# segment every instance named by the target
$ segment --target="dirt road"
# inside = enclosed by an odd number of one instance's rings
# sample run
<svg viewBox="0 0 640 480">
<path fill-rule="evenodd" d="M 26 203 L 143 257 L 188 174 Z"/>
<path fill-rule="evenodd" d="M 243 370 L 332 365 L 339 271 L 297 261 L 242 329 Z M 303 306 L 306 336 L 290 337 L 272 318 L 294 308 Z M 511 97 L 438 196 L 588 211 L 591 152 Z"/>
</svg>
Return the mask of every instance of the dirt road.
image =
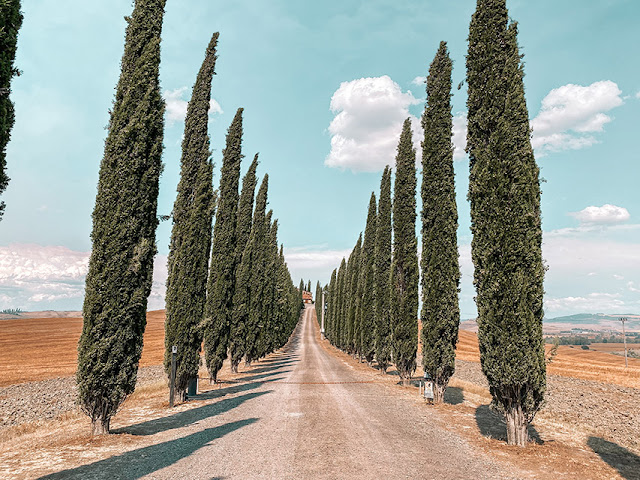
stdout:
<svg viewBox="0 0 640 480">
<path fill-rule="evenodd" d="M 417 397 L 406 394 L 399 388 L 371 382 L 371 377 L 360 374 L 347 364 L 326 351 L 317 340 L 313 308 L 307 308 L 289 346 L 283 353 L 264 362 L 247 374 L 239 384 L 202 393 L 199 397 L 221 398 L 214 403 L 123 428 L 121 433 L 155 436 L 152 445 L 73 469 L 63 471 L 44 478 L 156 478 L 160 479 L 265 478 L 281 479 L 330 478 L 412 479 L 419 478 L 519 478 L 518 472 L 503 472 L 501 466 L 476 451 L 461 437 L 438 426 L 437 413 L 419 406 Z"/>
</svg>

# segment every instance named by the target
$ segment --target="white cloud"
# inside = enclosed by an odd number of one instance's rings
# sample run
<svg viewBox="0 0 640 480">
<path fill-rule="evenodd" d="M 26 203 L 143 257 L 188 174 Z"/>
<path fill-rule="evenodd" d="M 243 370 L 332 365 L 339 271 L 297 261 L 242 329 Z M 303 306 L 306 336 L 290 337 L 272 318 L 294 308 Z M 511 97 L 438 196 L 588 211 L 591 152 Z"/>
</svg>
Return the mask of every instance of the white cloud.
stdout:
<svg viewBox="0 0 640 480">
<path fill-rule="evenodd" d="M 461 160 L 467 157 L 465 150 L 466 146 L 467 128 L 468 122 L 466 113 L 462 113 L 454 116 L 453 119 L 453 126 L 452 131 L 453 133 L 452 140 L 454 147 L 454 152 L 453 156 L 454 160 Z"/>
<path fill-rule="evenodd" d="M 578 212 L 569 213 L 583 224 L 591 225 L 614 224 L 624 222 L 630 219 L 630 214 L 626 208 L 608 204 L 606 204 L 600 207 L 590 206 Z"/>
<path fill-rule="evenodd" d="M 60 310 L 81 310 L 84 293 L 85 280 L 88 269 L 90 253 L 72 250 L 62 246 L 43 246 L 31 244 L 12 244 L 6 247 L 0 247 L 0 309 L 9 308 L 20 308 L 27 311 L 55 309 Z M 166 267 L 167 257 L 159 254 L 155 259 L 152 291 L 149 300 L 149 309 L 164 308 L 164 300 L 167 272 Z"/>
<path fill-rule="evenodd" d="M 640 99 L 640 91 L 635 94 L 635 98 Z"/>
<path fill-rule="evenodd" d="M 608 80 L 596 82 L 588 86 L 569 84 L 553 90 L 543 99 L 540 113 L 532 120 L 531 125 L 533 130 L 532 145 L 541 154 L 550 151 L 585 148 L 598 142 L 593 133 L 604 131 L 604 125 L 612 120 L 605 112 L 623 104 L 622 93 L 617 84 Z"/>
<path fill-rule="evenodd" d="M 166 105 L 166 113 L 167 119 L 171 122 L 184 121 L 187 113 L 188 101 L 184 99 L 184 95 L 188 92 L 188 87 L 182 87 L 174 90 L 165 90 L 163 94 Z M 219 104 L 215 99 L 211 99 L 210 104 L 209 114 L 222 114 L 223 111 Z"/>
<path fill-rule="evenodd" d="M 588 313 L 613 313 L 624 310 L 627 305 L 627 303 L 621 299 L 619 294 L 600 293 L 596 292 L 585 296 L 554 298 L 545 298 L 545 309 L 560 314 L 578 311 Z"/>
<path fill-rule="evenodd" d="M 407 117 L 411 117 L 414 144 L 419 147 L 421 137 L 420 122 L 418 118 L 409 114 L 409 106 L 420 104 L 421 100 L 416 99 L 411 92 L 402 92 L 401 87 L 386 75 L 381 77 L 365 78 L 342 83 L 332 96 L 330 108 L 336 114 L 329 127 L 331 137 L 331 150 L 325 161 L 327 166 L 358 171 L 377 171 L 388 165 L 394 165 L 397 146 L 403 122 Z M 420 148 L 416 152 L 419 159 Z"/>
<path fill-rule="evenodd" d="M 284 253 L 286 262 L 295 284 L 297 284 L 300 278 L 311 279 L 312 282 L 319 281 L 324 284 L 329 282 L 331 273 L 333 269 L 339 267 L 342 258 L 347 258 L 352 250 L 335 250 L 323 249 L 323 246 L 306 246 L 302 247 L 293 247 L 285 248 Z"/>
<path fill-rule="evenodd" d="M 426 77 L 422 76 L 418 76 L 414 78 L 411 83 L 414 85 L 421 86 L 425 84 L 426 82 Z"/>
</svg>

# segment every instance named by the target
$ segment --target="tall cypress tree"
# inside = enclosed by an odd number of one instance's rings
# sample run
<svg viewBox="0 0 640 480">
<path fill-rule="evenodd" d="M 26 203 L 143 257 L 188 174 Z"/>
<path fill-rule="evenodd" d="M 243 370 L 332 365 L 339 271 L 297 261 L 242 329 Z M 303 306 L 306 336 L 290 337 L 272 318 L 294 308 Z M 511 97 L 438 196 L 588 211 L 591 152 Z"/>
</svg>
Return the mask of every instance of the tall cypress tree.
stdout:
<svg viewBox="0 0 640 480">
<path fill-rule="evenodd" d="M 468 125 L 467 147 L 470 157 L 470 181 L 468 197 L 471 203 L 472 259 L 475 267 L 474 278 L 477 295 L 480 355 L 483 372 L 487 376 L 494 406 L 506 415 L 508 444 L 526 445 L 527 427 L 543 403 L 546 381 L 546 371 L 542 333 L 544 269 L 541 252 L 542 233 L 541 228 L 539 172 L 530 142 L 530 129 L 523 82 L 524 72 L 517 42 L 517 24 L 510 24 L 505 0 L 478 0 L 476 11 L 471 19 L 467 60 L 468 108 Z"/>
<path fill-rule="evenodd" d="M 434 381 L 434 402 L 442 403 L 447 384 L 455 369 L 455 350 L 458 337 L 459 318 L 458 287 L 460 278 L 457 243 L 457 212 L 453 164 L 452 131 L 451 82 L 452 64 L 445 41 L 441 42 L 437 53 L 430 67 L 427 83 L 427 104 L 422 119 L 424 133 L 422 161 L 422 254 L 421 258 L 422 274 L 422 350 L 424 371 L 428 373 Z"/>
<path fill-rule="evenodd" d="M 418 289 L 419 271 L 417 255 L 417 242 L 415 230 L 416 212 L 416 160 L 413 146 L 410 119 L 405 119 L 397 151 L 393 211 L 393 235 L 392 292 L 392 304 L 393 359 L 403 383 L 407 384 L 416 367 L 416 361 L 418 333 Z"/>
<path fill-rule="evenodd" d="M 377 211 L 376 198 L 373 192 L 370 201 L 361 255 L 360 290 L 361 288 L 360 326 L 360 351 L 370 366 L 375 356 L 375 295 L 374 291 L 375 275 L 375 247 L 377 224 Z"/>
<path fill-rule="evenodd" d="M 265 286 L 264 282 L 266 259 L 264 244 L 267 233 L 266 214 L 266 209 L 268 193 L 268 174 L 265 173 L 256 197 L 254 214 L 250 239 L 243 256 L 243 264 L 241 280 L 246 289 L 247 309 L 245 320 L 246 330 L 244 351 L 248 365 L 259 358 L 258 345 L 259 331 L 262 319 L 262 301 Z"/>
<path fill-rule="evenodd" d="M 375 336 L 376 360 L 379 368 L 384 374 L 391 362 L 392 349 L 391 344 L 391 281 L 392 239 L 392 213 L 391 190 L 391 169 L 386 166 L 381 181 L 377 221 L 375 253 Z"/>
<path fill-rule="evenodd" d="M 235 252 L 236 258 L 236 284 L 234 292 L 232 320 L 230 329 L 229 350 L 232 371 L 237 373 L 239 364 L 244 354 L 244 344 L 246 333 L 246 316 L 248 312 L 248 302 L 250 294 L 247 282 L 250 276 L 251 253 L 244 265 L 242 264 L 243 256 L 251 235 L 254 198 L 257 181 L 256 173 L 258 161 L 258 154 L 256 154 L 253 161 L 243 179 L 242 188 L 238 205 L 237 230 L 236 236 L 237 240 Z M 244 267 L 245 271 L 241 272 Z"/>
<path fill-rule="evenodd" d="M 212 183 L 213 167 L 210 157 L 210 141 L 208 133 L 208 112 L 210 103 L 212 77 L 215 73 L 216 49 L 219 34 L 215 32 L 207 48 L 204 61 L 197 77 L 187 111 L 184 135 L 182 143 L 181 175 L 173 210 L 173 225 L 168 262 L 168 273 L 166 297 L 165 350 L 164 364 L 166 373 L 171 374 L 172 345 L 177 345 L 175 384 L 179 400 L 186 401 L 186 390 L 190 380 L 198 375 L 202 339 L 200 324 L 203 318 L 211 240 L 213 205 L 213 187 Z"/>
<path fill-rule="evenodd" d="M 204 341 L 207 368 L 212 379 L 217 382 L 217 375 L 227 355 L 232 314 L 232 302 L 235 288 L 237 223 L 238 199 L 238 190 L 240 173 L 242 136 L 242 117 L 243 109 L 239 108 L 229 128 L 226 139 L 226 147 L 223 152 L 218 207 L 213 235 L 212 254 L 207 289 L 207 299 L 205 308 Z"/>
<path fill-rule="evenodd" d="M 346 299 L 348 306 L 346 322 L 347 326 L 343 340 L 343 348 L 349 353 L 353 355 L 360 355 L 360 329 L 358 313 L 359 313 L 361 301 L 359 288 L 360 265 L 362 242 L 362 234 L 360 234 L 356 244 L 349 258 L 347 265 L 347 273 L 348 281 Z"/>
<path fill-rule="evenodd" d="M 157 203 L 163 144 L 164 106 L 159 84 L 160 46 L 165 0 L 136 0 L 132 15 L 127 21 L 125 48 L 121 64 L 121 72 L 111 113 L 104 153 L 100 168 L 98 188 L 93 216 L 92 249 L 86 281 L 83 315 L 83 328 L 78 347 L 78 364 L 77 377 L 79 404 L 91 419 L 93 434 L 108 433 L 111 418 L 128 395 L 134 391 L 146 322 L 147 299 L 152 285 L 153 260 L 156 252 Z"/>
<path fill-rule="evenodd" d="M 334 345 L 339 348 L 343 348 L 342 337 L 345 330 L 345 320 L 347 311 L 345 295 L 346 275 L 347 268 L 345 258 L 343 258 L 338 270 L 337 281 L 337 299 L 335 321 L 335 340 Z"/>
<path fill-rule="evenodd" d="M 327 305 L 327 313 L 325 319 L 325 335 L 333 345 L 334 342 L 334 328 L 335 322 L 334 318 L 335 312 L 335 307 L 337 299 L 337 269 L 334 269 L 331 274 L 328 292 Z"/>
<path fill-rule="evenodd" d="M 15 120 L 13 103 L 10 99 L 11 87 L 11 79 L 20 73 L 14 66 L 14 62 L 17 48 L 17 37 L 23 21 L 23 17 L 20 11 L 21 5 L 20 0 L 6 0 L 0 3 L 0 123 L 0 196 L 4 192 L 10 180 L 6 173 L 6 149 Z M 1 221 L 5 207 L 5 203 L 0 201 L 0 219 Z"/>
</svg>

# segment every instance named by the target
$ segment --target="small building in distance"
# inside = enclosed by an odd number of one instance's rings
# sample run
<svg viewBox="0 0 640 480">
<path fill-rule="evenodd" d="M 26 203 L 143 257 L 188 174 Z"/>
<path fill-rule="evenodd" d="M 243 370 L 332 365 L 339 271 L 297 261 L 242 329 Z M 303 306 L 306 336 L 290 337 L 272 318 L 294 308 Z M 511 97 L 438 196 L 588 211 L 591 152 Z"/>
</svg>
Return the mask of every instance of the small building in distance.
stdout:
<svg viewBox="0 0 640 480">
<path fill-rule="evenodd" d="M 313 300 L 311 292 L 305 291 L 304 290 L 302 294 L 303 302 L 306 304 L 312 304 L 313 302 Z"/>
</svg>

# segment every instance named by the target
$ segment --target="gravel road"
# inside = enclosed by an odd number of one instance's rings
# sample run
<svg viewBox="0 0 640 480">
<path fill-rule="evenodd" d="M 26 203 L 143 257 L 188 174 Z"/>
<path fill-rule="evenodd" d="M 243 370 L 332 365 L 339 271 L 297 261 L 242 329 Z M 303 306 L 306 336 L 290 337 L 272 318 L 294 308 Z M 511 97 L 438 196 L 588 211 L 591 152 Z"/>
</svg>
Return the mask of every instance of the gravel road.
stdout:
<svg viewBox="0 0 640 480">
<path fill-rule="evenodd" d="M 122 433 L 154 436 L 152 445 L 87 465 L 45 477 L 94 479 L 131 478 L 175 479 L 250 478 L 289 479 L 324 478 L 340 479 L 345 478 L 443 478 L 450 479 L 487 478 L 517 478 L 516 472 L 505 472 L 501 466 L 479 452 L 456 434 L 439 427 L 437 413 L 418 406 L 415 398 L 397 388 L 371 382 L 371 377 L 357 372 L 348 364 L 326 352 L 316 339 L 312 308 L 308 308 L 289 345 L 283 353 L 259 364 L 243 378 L 242 383 L 202 393 L 199 398 L 220 398 L 214 402 L 167 417 L 148 421 L 124 428 Z"/>
</svg>

